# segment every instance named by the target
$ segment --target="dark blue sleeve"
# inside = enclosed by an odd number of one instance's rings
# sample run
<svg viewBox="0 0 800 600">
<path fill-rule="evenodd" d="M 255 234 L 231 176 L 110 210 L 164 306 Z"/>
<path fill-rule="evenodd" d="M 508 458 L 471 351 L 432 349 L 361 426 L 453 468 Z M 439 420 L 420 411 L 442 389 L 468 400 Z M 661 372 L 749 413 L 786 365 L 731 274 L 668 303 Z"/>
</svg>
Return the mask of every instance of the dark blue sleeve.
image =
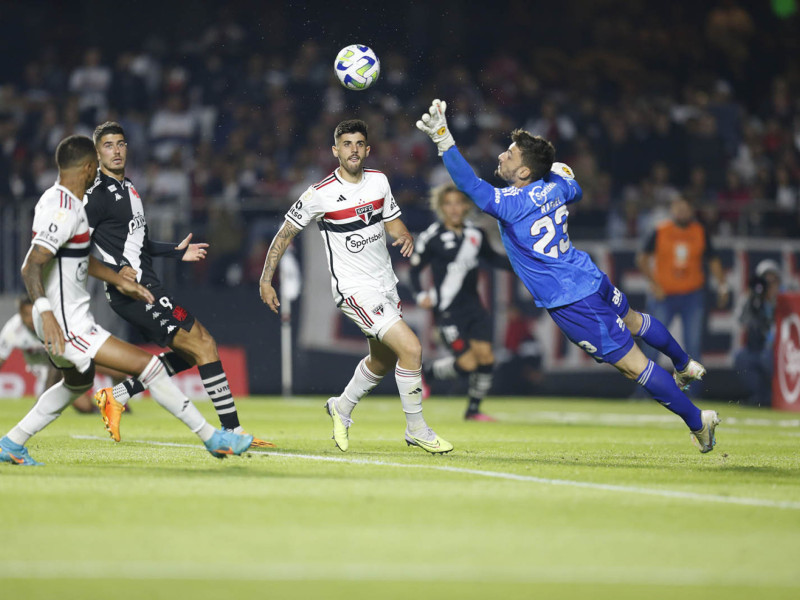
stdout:
<svg viewBox="0 0 800 600">
<path fill-rule="evenodd" d="M 147 251 L 152 256 L 161 256 L 173 258 L 181 258 L 186 250 L 177 250 L 176 247 L 180 244 L 174 243 L 152 241 L 148 237 L 147 242 Z"/>
<path fill-rule="evenodd" d="M 459 152 L 457 146 L 453 146 L 443 153 L 443 162 L 455 184 L 461 191 L 468 195 L 480 210 L 504 222 L 514 222 L 523 217 L 525 212 L 523 203 L 524 195 L 521 188 L 496 188 L 477 176 L 471 167 Z"/>
</svg>

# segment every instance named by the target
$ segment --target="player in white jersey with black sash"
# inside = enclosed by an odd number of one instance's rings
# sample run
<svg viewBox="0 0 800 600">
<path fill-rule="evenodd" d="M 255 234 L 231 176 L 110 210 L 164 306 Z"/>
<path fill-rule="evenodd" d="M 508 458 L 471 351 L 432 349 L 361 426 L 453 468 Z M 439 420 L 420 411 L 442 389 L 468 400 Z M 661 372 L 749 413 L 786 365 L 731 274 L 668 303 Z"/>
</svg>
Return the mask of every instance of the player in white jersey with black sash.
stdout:
<svg viewBox="0 0 800 600">
<path fill-rule="evenodd" d="M 117 339 L 96 323 L 89 307 L 90 297 L 85 286 L 90 274 L 113 285 L 122 292 L 139 300 L 154 302 L 153 295 L 140 284 L 126 279 L 90 256 L 90 237 L 88 220 L 82 201 L 86 189 L 94 179 L 99 160 L 92 140 L 84 136 L 70 136 L 59 144 L 55 154 L 60 176 L 58 182 L 44 193 L 35 207 L 32 244 L 22 267 L 22 276 L 30 298 L 34 301 L 33 320 L 37 336 L 43 342 L 53 364 L 63 372 L 63 379 L 45 391 L 31 410 L 0 442 L 0 461 L 20 465 L 38 465 L 24 445 L 30 438 L 56 419 L 70 403 L 90 389 L 93 383 L 95 363 L 138 377 L 157 402 L 182 421 L 199 436 L 213 455 L 221 459 L 230 454 L 239 454 L 250 446 L 253 437 L 214 430 L 194 406 L 171 381 L 158 357 Z M 101 413 L 108 429 L 115 441 L 119 441 L 119 419 L 125 406 L 112 400 L 101 403 Z"/>
<path fill-rule="evenodd" d="M 337 305 L 367 335 L 370 354 L 362 360 L 341 395 L 328 400 L 325 407 L 333 422 L 333 439 L 342 451 L 348 450 L 352 409 L 365 396 L 393 369 L 407 423 L 405 439 L 408 444 L 420 447 L 431 453 L 445 453 L 453 450 L 453 445 L 440 437 L 428 426 L 422 415 L 421 346 L 415 334 L 402 319 L 402 310 L 386 242 L 386 232 L 394 239 L 393 246 L 400 246 L 401 255 L 409 257 L 413 250 L 413 239 L 400 218 L 400 211 L 394 199 L 386 176 L 379 171 L 364 169 L 364 162 L 369 153 L 367 124 L 356 119 L 340 122 L 334 132 L 333 155 L 338 158 L 340 166 L 326 178 L 309 188 L 289 210 L 284 223 L 270 246 L 260 282 L 261 298 L 273 312 L 278 313 L 279 301 L 271 282 L 278 263 L 294 237 L 314 220 L 323 237 L 334 299 Z"/>
<path fill-rule="evenodd" d="M 426 380 L 450 380 L 459 377 L 467 377 L 469 401 L 464 419 L 476 421 L 492 421 L 496 420 L 480 411 L 481 402 L 492 387 L 495 358 L 492 349 L 492 318 L 482 303 L 478 290 L 478 277 L 481 260 L 495 267 L 512 270 L 508 258 L 494 251 L 483 230 L 466 219 L 472 205 L 468 198 L 451 183 L 432 189 L 430 206 L 440 219 L 417 237 L 415 252 L 411 259 L 410 283 L 419 306 L 433 310 L 434 320 L 442 340 L 451 352 L 450 356 L 437 359 L 424 370 Z M 422 287 L 421 272 L 428 266 L 432 269 L 433 287 L 429 290 Z"/>
</svg>

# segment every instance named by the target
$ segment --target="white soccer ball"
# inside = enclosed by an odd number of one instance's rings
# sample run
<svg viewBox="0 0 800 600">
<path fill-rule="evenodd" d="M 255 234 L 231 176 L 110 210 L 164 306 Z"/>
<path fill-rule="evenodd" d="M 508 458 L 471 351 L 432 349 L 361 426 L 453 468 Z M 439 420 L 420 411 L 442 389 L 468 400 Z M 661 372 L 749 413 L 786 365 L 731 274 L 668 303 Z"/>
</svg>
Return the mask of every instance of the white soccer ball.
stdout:
<svg viewBox="0 0 800 600">
<path fill-rule="evenodd" d="M 338 53 L 334 65 L 335 72 L 342 85 L 349 89 L 358 91 L 367 89 L 378 79 L 380 72 L 380 62 L 373 50 L 364 45 L 354 44 L 344 48 Z"/>
</svg>

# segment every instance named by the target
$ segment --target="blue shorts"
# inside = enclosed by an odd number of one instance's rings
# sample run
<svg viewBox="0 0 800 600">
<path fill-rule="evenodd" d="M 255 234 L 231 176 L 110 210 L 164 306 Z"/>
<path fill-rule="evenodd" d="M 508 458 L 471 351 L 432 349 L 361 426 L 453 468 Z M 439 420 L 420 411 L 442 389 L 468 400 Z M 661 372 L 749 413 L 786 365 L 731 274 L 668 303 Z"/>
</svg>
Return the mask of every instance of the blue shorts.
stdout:
<svg viewBox="0 0 800 600">
<path fill-rule="evenodd" d="M 628 313 L 629 305 L 625 294 L 612 285 L 607 276 L 603 275 L 600 287 L 596 292 L 580 300 L 565 306 L 547 309 L 555 322 L 568 338 L 598 361 L 614 364 L 624 357 L 634 345 L 633 337 L 622 320 Z"/>
</svg>

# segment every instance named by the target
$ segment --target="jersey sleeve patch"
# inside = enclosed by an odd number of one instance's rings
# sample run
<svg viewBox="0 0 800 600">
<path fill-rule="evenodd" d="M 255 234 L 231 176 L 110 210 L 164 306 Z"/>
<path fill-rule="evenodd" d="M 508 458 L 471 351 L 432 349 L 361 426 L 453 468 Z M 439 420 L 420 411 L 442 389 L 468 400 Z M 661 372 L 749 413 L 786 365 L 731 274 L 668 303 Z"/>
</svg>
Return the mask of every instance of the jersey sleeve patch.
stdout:
<svg viewBox="0 0 800 600">
<path fill-rule="evenodd" d="M 551 166 L 551 171 L 559 175 L 565 179 L 574 179 L 574 173 L 570 167 L 564 163 L 556 162 Z"/>
</svg>

